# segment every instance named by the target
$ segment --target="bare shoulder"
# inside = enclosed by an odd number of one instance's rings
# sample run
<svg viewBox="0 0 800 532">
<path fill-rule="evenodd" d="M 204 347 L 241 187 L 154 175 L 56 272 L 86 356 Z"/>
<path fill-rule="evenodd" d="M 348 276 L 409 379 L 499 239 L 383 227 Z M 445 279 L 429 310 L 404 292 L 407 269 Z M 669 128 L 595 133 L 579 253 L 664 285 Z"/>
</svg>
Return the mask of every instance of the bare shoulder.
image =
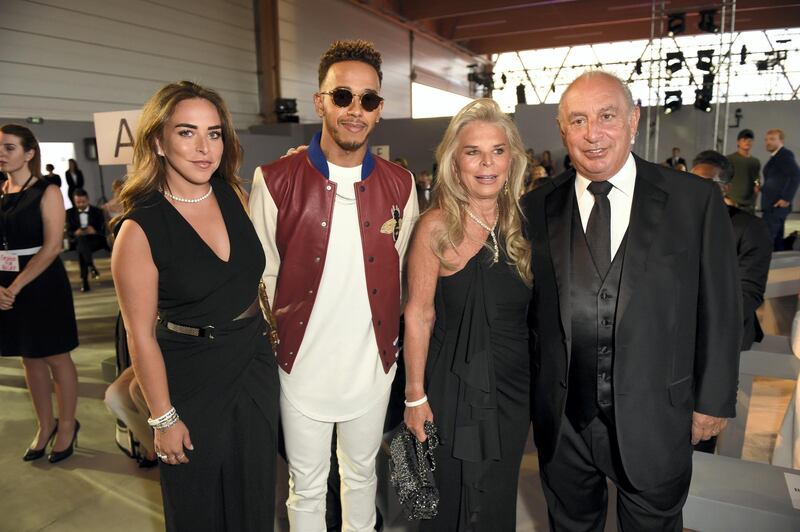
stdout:
<svg viewBox="0 0 800 532">
<path fill-rule="evenodd" d="M 144 259 L 152 261 L 149 242 L 145 232 L 141 226 L 135 221 L 131 219 L 125 219 L 121 223 L 114 245 L 114 252 L 112 255 L 112 263 L 115 257 L 125 256 L 126 260 L 140 260 Z"/>
</svg>

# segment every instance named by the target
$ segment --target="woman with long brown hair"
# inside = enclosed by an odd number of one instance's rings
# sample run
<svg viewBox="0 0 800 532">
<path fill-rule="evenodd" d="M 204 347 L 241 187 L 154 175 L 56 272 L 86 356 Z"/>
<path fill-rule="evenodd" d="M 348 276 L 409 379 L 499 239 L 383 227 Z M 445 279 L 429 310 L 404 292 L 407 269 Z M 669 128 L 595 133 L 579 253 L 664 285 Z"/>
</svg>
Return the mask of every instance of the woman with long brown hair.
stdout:
<svg viewBox="0 0 800 532">
<path fill-rule="evenodd" d="M 265 262 L 263 250 L 242 203 L 243 195 L 237 174 L 243 153 L 227 108 L 218 93 L 185 80 L 162 87 L 144 106 L 135 137 L 133 167 L 118 197 L 124 211 L 116 224 L 118 233 L 112 256 L 112 271 L 127 332 L 133 366 L 151 414 L 148 423 L 155 429 L 154 446 L 160 460 L 161 481 L 167 530 L 203 530 L 259 531 L 272 529 L 278 411 L 278 382 L 277 367 L 258 306 L 258 286 Z"/>
<path fill-rule="evenodd" d="M 436 451 L 437 466 L 434 474 L 441 498 L 437 517 L 420 523 L 420 530 L 514 531 L 519 469 L 529 426 L 529 361 L 526 313 L 531 291 L 531 250 L 522 233 L 521 215 L 518 200 L 523 188 L 527 159 L 517 128 L 492 99 L 481 99 L 471 102 L 453 118 L 437 150 L 438 173 L 433 205 L 418 221 L 408 263 L 409 300 L 405 308 L 406 424 L 419 440 L 425 440 L 424 423 L 433 420 L 439 429 L 441 445 Z"/>
<path fill-rule="evenodd" d="M 9 175 L 0 190 L 0 356 L 21 356 L 39 427 L 37 435 L 23 457 L 26 462 L 44 457 L 48 443 L 53 442 L 48 461 L 55 463 L 68 457 L 73 453 L 79 427 L 75 415 L 77 400 L 77 371 L 69 353 L 79 345 L 71 289 L 64 266 L 60 259 L 65 213 L 62 197 L 58 187 L 49 184 L 41 176 L 41 156 L 38 142 L 29 128 L 8 123 L 0 128 L 0 169 Z M 59 417 L 55 419 L 52 407 L 52 393 L 55 388 Z"/>
</svg>

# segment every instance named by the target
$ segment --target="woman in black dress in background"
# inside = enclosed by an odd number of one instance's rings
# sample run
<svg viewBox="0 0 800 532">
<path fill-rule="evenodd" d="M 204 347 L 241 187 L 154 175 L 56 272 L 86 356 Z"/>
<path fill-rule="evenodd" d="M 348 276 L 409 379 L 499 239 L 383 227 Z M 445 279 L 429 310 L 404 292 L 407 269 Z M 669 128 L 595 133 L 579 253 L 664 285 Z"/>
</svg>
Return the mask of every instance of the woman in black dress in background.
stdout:
<svg viewBox="0 0 800 532">
<path fill-rule="evenodd" d="M 0 169 L 9 175 L 0 192 L 0 286 L 0 356 L 21 356 L 39 427 L 37 435 L 22 459 L 28 461 L 43 457 L 48 443 L 54 440 L 49 459 L 53 463 L 72 455 L 79 426 L 75 418 L 77 399 L 77 372 L 69 352 L 79 345 L 71 290 L 65 269 L 60 259 L 65 213 L 62 197 L 58 187 L 50 185 L 42 179 L 40 150 L 37 140 L 29 129 L 19 125 L 10 124 L 0 127 Z M 52 394 L 55 387 L 59 418 L 53 417 Z"/>
<path fill-rule="evenodd" d="M 65 173 L 65 177 L 68 187 L 68 196 L 74 207 L 73 195 L 75 190 L 84 188 L 84 177 L 82 172 L 79 168 L 75 159 L 68 159 L 68 168 Z"/>
<path fill-rule="evenodd" d="M 258 286 L 265 262 L 263 249 L 245 211 L 237 171 L 243 154 L 229 114 L 218 93 L 186 81 L 163 86 L 144 106 L 135 139 L 133 167 L 119 196 L 123 211 L 112 258 L 112 270 L 123 317 L 127 327 L 131 359 L 152 417 L 149 421 L 155 428 L 154 446 L 162 462 L 160 468 L 167 530 L 181 531 L 259 531 L 273 529 L 276 443 L 279 389 L 277 370 L 258 305 Z"/>
<path fill-rule="evenodd" d="M 420 530 L 508 532 L 515 531 L 517 488 L 520 465 L 529 426 L 529 358 L 526 316 L 531 290 L 531 251 L 521 232 L 521 214 L 517 201 L 523 189 L 527 159 L 516 127 L 493 100 L 481 99 L 471 102 L 453 118 L 437 151 L 438 173 L 433 205 L 418 221 L 408 263 L 409 300 L 405 308 L 406 424 L 419 440 L 424 440 L 423 423 L 432 419 L 439 429 L 441 445 L 435 452 L 437 467 L 434 473 L 440 497 L 438 516 L 420 523 Z"/>
</svg>

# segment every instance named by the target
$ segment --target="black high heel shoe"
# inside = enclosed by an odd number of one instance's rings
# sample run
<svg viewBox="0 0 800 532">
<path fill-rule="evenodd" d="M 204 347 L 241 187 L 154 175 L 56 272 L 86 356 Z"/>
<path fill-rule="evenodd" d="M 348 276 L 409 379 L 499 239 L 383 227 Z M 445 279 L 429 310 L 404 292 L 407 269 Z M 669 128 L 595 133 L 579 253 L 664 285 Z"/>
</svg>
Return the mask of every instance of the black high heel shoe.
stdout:
<svg viewBox="0 0 800 532">
<path fill-rule="evenodd" d="M 51 433 L 42 449 L 36 449 L 28 448 L 25 453 L 23 457 L 23 461 L 31 461 L 36 460 L 43 457 L 45 453 L 47 447 L 54 439 L 57 433 L 58 425 L 58 419 L 56 419 L 55 425 Z"/>
<path fill-rule="evenodd" d="M 80 427 L 80 423 L 76 419 L 75 431 L 74 431 L 72 440 L 69 446 L 65 449 L 61 451 L 55 451 L 51 450 L 50 454 L 48 456 L 48 461 L 51 463 L 56 463 L 61 461 L 69 457 L 74 453 L 74 449 L 77 445 L 77 440 L 78 434 Z"/>
</svg>

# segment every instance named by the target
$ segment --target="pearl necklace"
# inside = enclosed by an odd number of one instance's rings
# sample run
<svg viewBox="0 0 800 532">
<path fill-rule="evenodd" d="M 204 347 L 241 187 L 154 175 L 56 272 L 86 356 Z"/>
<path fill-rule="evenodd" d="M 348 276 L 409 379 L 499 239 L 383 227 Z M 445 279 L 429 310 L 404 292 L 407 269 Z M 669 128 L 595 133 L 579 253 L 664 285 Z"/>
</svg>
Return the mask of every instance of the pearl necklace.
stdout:
<svg viewBox="0 0 800 532">
<path fill-rule="evenodd" d="M 197 203 L 201 202 L 209 197 L 213 191 L 213 187 L 209 184 L 209 191 L 202 196 L 198 198 L 183 198 L 172 194 L 166 190 L 163 191 L 163 194 L 174 201 L 185 203 Z"/>
<path fill-rule="evenodd" d="M 465 207 L 465 210 L 469 217 L 481 227 L 488 232 L 492 240 L 493 256 L 493 263 L 497 263 L 499 260 L 499 247 L 495 232 L 498 217 L 496 216 L 495 220 L 492 226 L 490 227 L 487 225 L 474 214 L 472 212 L 469 208 Z"/>
</svg>

